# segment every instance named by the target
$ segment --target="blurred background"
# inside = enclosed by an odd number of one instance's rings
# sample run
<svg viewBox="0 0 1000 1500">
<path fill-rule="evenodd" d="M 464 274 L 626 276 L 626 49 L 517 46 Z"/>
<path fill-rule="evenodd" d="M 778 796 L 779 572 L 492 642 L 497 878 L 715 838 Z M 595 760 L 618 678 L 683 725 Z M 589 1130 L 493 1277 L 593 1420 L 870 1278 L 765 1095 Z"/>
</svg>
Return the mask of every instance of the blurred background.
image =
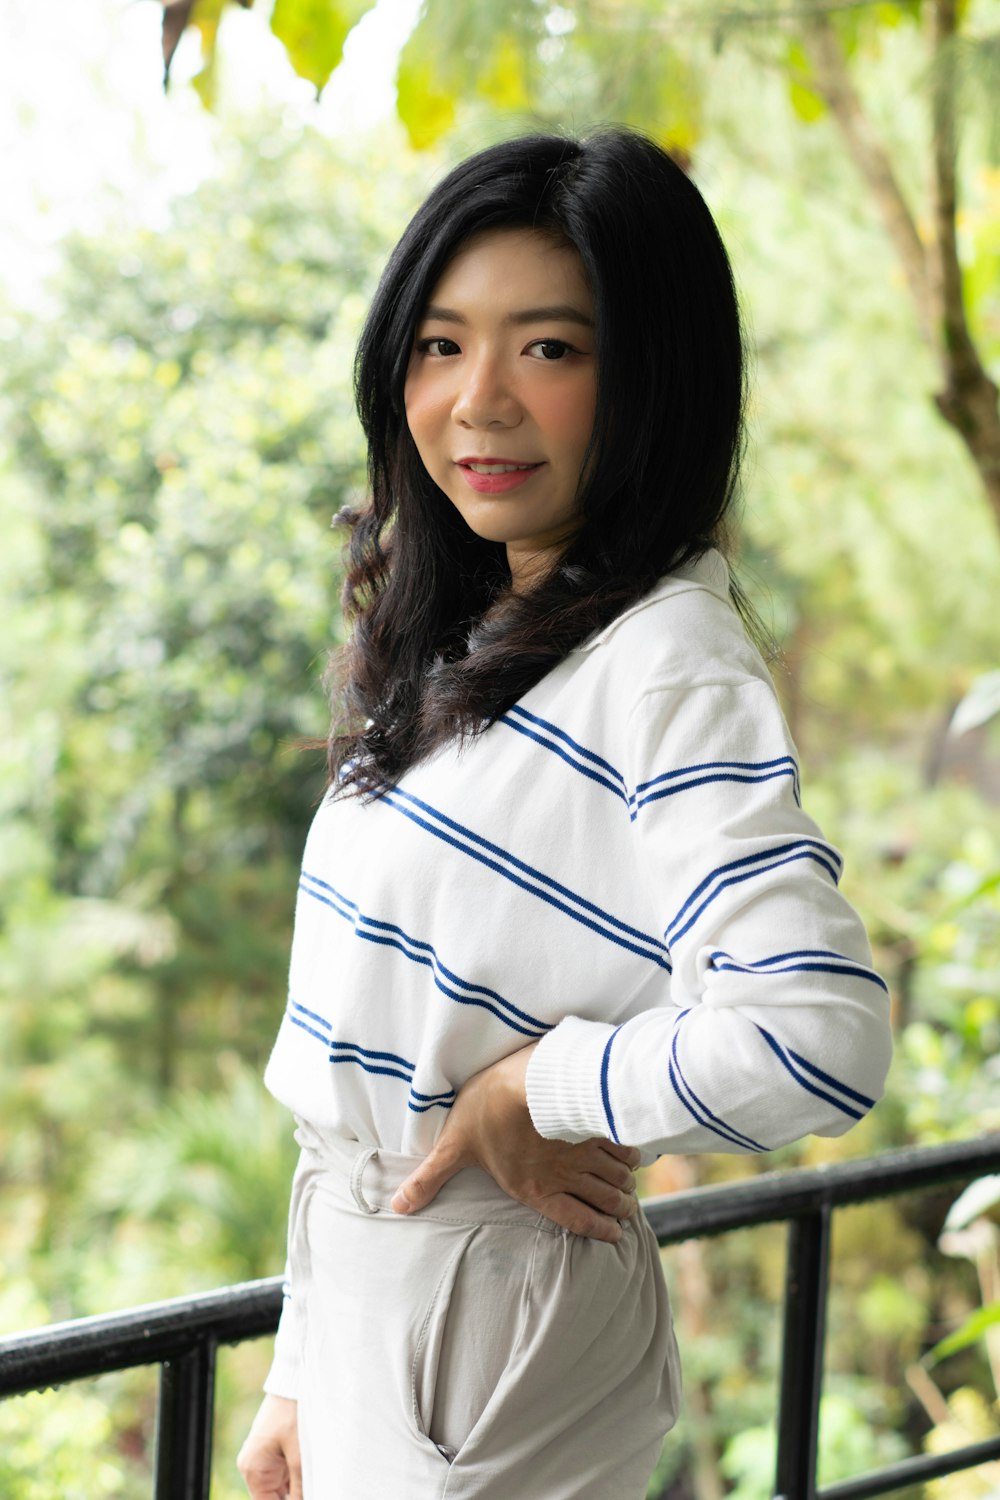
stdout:
<svg viewBox="0 0 1000 1500">
<path fill-rule="evenodd" d="M 280 1272 L 293 1145 L 288 1121 L 259 1080 L 281 1014 L 298 858 L 323 778 L 322 757 L 299 746 L 327 729 L 321 670 L 340 637 L 340 548 L 330 516 L 363 494 L 365 457 L 349 391 L 354 339 L 387 252 L 432 183 L 460 156 L 510 134 L 623 120 L 647 130 L 689 167 L 721 225 L 747 310 L 755 365 L 740 574 L 782 649 L 772 668 L 802 759 L 805 804 L 847 857 L 846 892 L 862 912 L 893 997 L 897 1050 L 886 1101 L 842 1142 L 812 1140 L 764 1158 L 665 1159 L 645 1173 L 647 1193 L 1000 1129 L 1000 421 L 1000 0 L 817 4 L 810 0 L 425 0 L 175 0 L 0 0 L 0 1333 Z M 837 1215 L 820 1479 L 1000 1432 L 1000 1183 L 991 1179 L 941 1231 L 953 1192 L 873 1204 Z M 665 1252 L 687 1369 L 686 1416 L 668 1442 L 650 1495 L 678 1500 L 767 1500 L 771 1478 L 784 1236 L 766 1227 Z M 156 1376 L 151 1369 L 0 1404 L 0 1493 L 8 1500 L 135 1500 L 150 1493 Z M 267 1341 L 222 1351 L 213 1496 L 243 1494 L 234 1465 L 268 1362 Z M 970 1500 L 1000 1493 L 1000 1476 L 986 1468 L 911 1490 L 908 1500 Z"/>
</svg>

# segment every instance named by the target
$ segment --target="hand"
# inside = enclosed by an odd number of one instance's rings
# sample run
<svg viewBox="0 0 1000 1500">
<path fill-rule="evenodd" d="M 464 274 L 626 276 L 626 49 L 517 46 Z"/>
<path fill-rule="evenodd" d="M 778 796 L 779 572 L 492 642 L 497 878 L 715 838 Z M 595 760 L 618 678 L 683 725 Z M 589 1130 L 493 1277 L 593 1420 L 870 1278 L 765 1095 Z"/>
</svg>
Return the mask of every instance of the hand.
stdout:
<svg viewBox="0 0 1000 1500">
<path fill-rule="evenodd" d="M 545 1139 L 535 1130 L 527 1106 L 525 1075 L 535 1043 L 506 1057 L 470 1078 L 459 1092 L 435 1146 L 416 1171 L 401 1184 L 391 1203 L 398 1213 L 416 1212 L 429 1204 L 450 1178 L 467 1166 L 477 1166 L 488 1172 L 508 1195 L 576 1234 L 616 1244 L 623 1232 L 619 1220 L 637 1212 L 633 1171 L 641 1159 L 638 1150 L 598 1138 L 575 1144 Z"/>
<path fill-rule="evenodd" d="M 237 1459 L 237 1466 L 253 1500 L 303 1500 L 300 1456 L 297 1421 L 297 1401 L 269 1394 L 263 1400 Z"/>
</svg>

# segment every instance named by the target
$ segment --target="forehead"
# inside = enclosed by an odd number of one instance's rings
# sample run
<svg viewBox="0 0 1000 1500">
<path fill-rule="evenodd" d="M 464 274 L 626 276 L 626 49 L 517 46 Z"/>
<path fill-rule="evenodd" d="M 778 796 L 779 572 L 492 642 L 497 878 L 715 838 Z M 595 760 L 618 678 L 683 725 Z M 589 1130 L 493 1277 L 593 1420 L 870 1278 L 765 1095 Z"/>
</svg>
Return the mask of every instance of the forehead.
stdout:
<svg viewBox="0 0 1000 1500">
<path fill-rule="evenodd" d="M 513 305 L 529 301 L 573 300 L 584 310 L 592 310 L 592 297 L 581 257 L 576 249 L 554 235 L 525 228 L 482 231 L 465 240 L 450 258 L 428 296 L 428 302 L 439 303 L 464 298 L 474 301 L 481 299 Z"/>
</svg>

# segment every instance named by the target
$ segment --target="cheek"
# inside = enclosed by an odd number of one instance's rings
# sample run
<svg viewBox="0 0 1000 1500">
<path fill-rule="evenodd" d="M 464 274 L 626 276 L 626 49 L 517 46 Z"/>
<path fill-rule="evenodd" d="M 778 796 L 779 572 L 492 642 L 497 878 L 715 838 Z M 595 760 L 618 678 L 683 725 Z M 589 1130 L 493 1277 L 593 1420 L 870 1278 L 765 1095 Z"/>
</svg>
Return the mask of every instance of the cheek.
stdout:
<svg viewBox="0 0 1000 1500">
<path fill-rule="evenodd" d="M 404 407 L 407 423 L 415 442 L 419 443 L 433 437 L 446 419 L 449 407 L 443 390 L 435 383 L 422 378 L 410 378 L 404 384 Z"/>
<path fill-rule="evenodd" d="M 579 389 L 569 389 L 548 394 L 542 404 L 536 408 L 540 422 L 555 439 L 582 452 L 586 448 L 593 426 L 596 407 L 595 393 L 590 385 Z"/>
</svg>

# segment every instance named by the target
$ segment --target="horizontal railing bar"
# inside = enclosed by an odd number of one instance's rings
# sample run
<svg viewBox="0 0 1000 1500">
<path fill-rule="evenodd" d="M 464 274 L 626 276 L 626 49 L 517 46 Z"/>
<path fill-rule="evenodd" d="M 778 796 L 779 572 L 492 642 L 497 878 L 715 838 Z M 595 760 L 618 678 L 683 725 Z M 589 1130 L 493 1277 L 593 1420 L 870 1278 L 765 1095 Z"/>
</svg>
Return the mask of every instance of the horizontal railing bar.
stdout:
<svg viewBox="0 0 1000 1500">
<path fill-rule="evenodd" d="M 961 1447 L 943 1454 L 919 1456 L 903 1460 L 877 1471 L 825 1487 L 817 1492 L 817 1500 L 867 1500 L 976 1466 L 1000 1457 L 1000 1437 Z"/>
<path fill-rule="evenodd" d="M 643 1209 L 661 1245 L 724 1233 L 739 1228 L 790 1219 L 824 1206 L 835 1208 L 976 1176 L 981 1172 L 1000 1170 L 1000 1131 L 976 1139 L 932 1147 L 910 1148 L 863 1160 L 825 1165 L 813 1169 L 767 1173 L 734 1183 L 705 1187 L 643 1200 Z"/>
<path fill-rule="evenodd" d="M 282 1304 L 282 1277 L 273 1277 L 192 1296 L 171 1299 L 122 1311 L 60 1323 L 0 1340 L 0 1397 L 20 1394 L 118 1370 L 159 1363 L 182 1355 L 208 1336 L 218 1343 L 233 1343 L 275 1332 Z"/>
<path fill-rule="evenodd" d="M 281 1278 L 274 1277 L 213 1291 L 53 1325 L 0 1340 L 0 1398 L 177 1357 L 208 1333 L 219 1343 L 231 1343 L 275 1332 L 281 1305 Z M 805 1171 L 767 1173 L 743 1181 L 700 1188 L 643 1201 L 643 1209 L 661 1244 L 792 1218 L 822 1206 L 836 1207 L 971 1177 L 988 1170 L 1000 1170 L 1000 1136 L 998 1132 L 977 1139 L 928 1148 L 911 1148 L 864 1160 L 833 1164 Z"/>
</svg>

